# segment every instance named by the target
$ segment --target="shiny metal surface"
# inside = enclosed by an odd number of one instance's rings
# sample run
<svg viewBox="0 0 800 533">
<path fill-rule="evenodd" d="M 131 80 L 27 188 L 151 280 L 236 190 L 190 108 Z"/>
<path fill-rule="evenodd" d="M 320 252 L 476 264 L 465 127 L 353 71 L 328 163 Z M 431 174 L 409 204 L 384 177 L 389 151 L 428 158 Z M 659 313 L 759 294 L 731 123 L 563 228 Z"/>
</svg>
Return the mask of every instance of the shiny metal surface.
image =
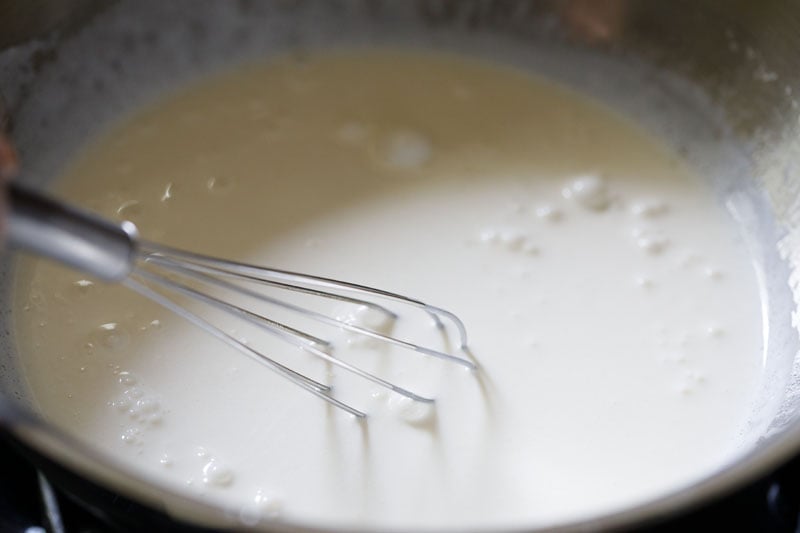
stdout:
<svg viewBox="0 0 800 533">
<path fill-rule="evenodd" d="M 116 224 L 12 183 L 9 187 L 8 243 L 12 249 L 19 249 L 52 259 L 106 281 L 123 281 L 133 270 L 137 255 L 136 230 L 132 223 Z"/>
<path fill-rule="evenodd" d="M 752 234 L 753 247 L 765 258 L 760 264 L 770 307 L 764 404 L 754 424 L 762 434 L 737 462 L 691 486 L 627 510 L 561 526 L 565 531 L 648 523 L 718 497 L 800 452 L 800 378 L 797 331 L 791 320 L 800 291 L 800 173 L 800 68 L 800 3 L 784 0 L 675 0 L 668 2 L 628 0 L 473 1 L 469 0 L 359 1 L 212 2 L 207 0 L 160 2 L 89 2 L 67 9 L 62 2 L 0 0 L 0 43 L 13 46 L 0 53 L 0 96 L 11 120 L 7 121 L 29 171 L 22 179 L 41 184 L 92 130 L 89 123 L 107 122 L 125 110 L 121 103 L 169 88 L 172 80 L 185 81 L 203 70 L 272 53 L 299 53 L 318 46 L 383 43 L 452 50 L 524 66 L 552 75 L 615 104 L 663 118 L 685 104 L 698 121 L 681 126 L 663 120 L 664 131 L 676 133 L 678 147 L 690 156 L 713 152 L 737 162 L 719 176 L 720 197 Z M 127 491 L 157 507 L 167 490 L 132 472 L 121 473 L 111 460 L 68 442 L 54 443 L 53 437 L 22 430 L 26 441 L 113 484 L 125 478 Z M 229 522 L 226 511 L 186 498 L 180 508 L 169 511 L 180 518 Z M 24 402 L 24 391 L 11 363 L 0 369 L 0 383 L 9 398 Z M 54 135 L 52 127 L 79 110 L 72 135 Z M 13 342 L 0 336 L 0 350 L 13 359 Z M 303 524 L 271 524 L 277 530 L 304 530 Z M 10 269 L 0 269 L 0 287 L 8 287 Z M 692 130 L 707 127 L 708 136 L 691 137 Z M 629 66 L 631 70 L 606 68 L 613 63 Z M 8 310 L 0 309 L 0 321 L 8 321 Z M 565 54 L 548 56 L 550 49 L 566 50 Z M 57 87 L 69 97 L 41 87 Z M 756 200 L 737 204 L 742 195 Z"/>
</svg>

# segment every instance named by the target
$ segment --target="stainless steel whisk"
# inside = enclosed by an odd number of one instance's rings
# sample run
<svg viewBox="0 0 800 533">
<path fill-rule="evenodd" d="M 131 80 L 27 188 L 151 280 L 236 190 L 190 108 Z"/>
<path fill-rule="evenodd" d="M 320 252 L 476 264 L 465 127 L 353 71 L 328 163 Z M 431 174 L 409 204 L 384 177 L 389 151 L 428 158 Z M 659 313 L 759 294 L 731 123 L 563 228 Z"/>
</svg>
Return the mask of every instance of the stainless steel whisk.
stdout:
<svg viewBox="0 0 800 533">
<path fill-rule="evenodd" d="M 140 240 L 135 226 L 129 222 L 118 224 L 13 183 L 8 187 L 10 206 L 8 225 L 8 240 L 11 247 L 31 252 L 61 262 L 105 281 L 118 282 L 170 310 L 242 353 L 267 366 L 290 381 L 335 406 L 359 418 L 367 416 L 364 412 L 334 397 L 331 387 L 294 370 L 246 344 L 156 289 L 172 294 L 185 296 L 250 323 L 317 357 L 385 388 L 418 402 L 430 403 L 434 401 L 381 378 L 328 353 L 330 342 L 190 286 L 187 282 L 198 283 L 209 288 L 225 289 L 305 317 L 422 354 L 442 359 L 473 370 L 477 367 L 471 360 L 381 333 L 255 290 L 252 286 L 261 285 L 367 307 L 393 320 L 398 316 L 384 304 L 375 303 L 374 299 L 418 309 L 431 317 L 436 327 L 443 329 L 448 320 L 459 334 L 459 350 L 467 355 L 467 334 L 463 322 L 451 312 L 399 294 L 343 281 L 240 263 L 176 249 Z"/>
</svg>

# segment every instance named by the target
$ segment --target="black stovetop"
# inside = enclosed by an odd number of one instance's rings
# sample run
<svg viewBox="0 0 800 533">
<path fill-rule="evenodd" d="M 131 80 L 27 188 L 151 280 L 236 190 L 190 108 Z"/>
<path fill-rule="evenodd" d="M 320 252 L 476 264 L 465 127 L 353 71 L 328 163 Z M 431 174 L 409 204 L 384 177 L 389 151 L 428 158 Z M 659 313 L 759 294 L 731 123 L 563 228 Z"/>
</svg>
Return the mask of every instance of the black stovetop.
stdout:
<svg viewBox="0 0 800 533">
<path fill-rule="evenodd" d="M 132 531 L 129 523 L 124 524 L 95 509 L 77 502 L 71 494 L 61 489 L 42 474 L 12 445 L 0 438 L 0 533 L 96 533 L 110 531 Z M 684 516 L 674 518 L 647 530 L 657 532 L 708 530 L 723 531 L 799 532 L 798 523 L 800 508 L 800 456 L 758 481 L 726 498 Z M 119 496 L 110 495 L 109 505 L 128 505 L 131 513 L 142 513 L 141 509 Z M 178 523 L 166 525 L 161 520 L 153 531 L 185 531 Z"/>
</svg>

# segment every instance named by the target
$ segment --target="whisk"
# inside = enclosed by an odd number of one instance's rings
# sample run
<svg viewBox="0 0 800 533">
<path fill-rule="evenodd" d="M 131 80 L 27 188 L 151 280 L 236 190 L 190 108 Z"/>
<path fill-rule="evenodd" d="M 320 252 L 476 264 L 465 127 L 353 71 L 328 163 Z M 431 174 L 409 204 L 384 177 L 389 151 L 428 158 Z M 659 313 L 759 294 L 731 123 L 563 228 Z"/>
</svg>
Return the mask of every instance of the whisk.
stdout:
<svg viewBox="0 0 800 533">
<path fill-rule="evenodd" d="M 332 387 L 292 369 L 231 335 L 210 321 L 175 300 L 176 296 L 186 297 L 256 326 L 298 348 L 371 382 L 417 402 L 433 403 L 434 399 L 408 390 L 332 355 L 329 341 L 213 295 L 207 289 L 221 289 L 249 297 L 255 301 L 363 336 L 475 370 L 477 366 L 468 358 L 466 327 L 453 312 L 399 294 L 358 284 L 293 272 L 246 264 L 185 251 L 141 240 L 133 222 L 117 224 L 17 184 L 8 186 L 10 209 L 8 239 L 10 246 L 58 261 L 105 281 L 120 283 L 173 312 L 245 355 L 265 365 L 283 377 L 334 406 L 360 418 L 367 416 L 364 412 L 336 398 Z M 406 306 L 428 314 L 437 328 L 444 329 L 447 321 L 454 326 L 459 338 L 459 350 L 466 356 L 459 356 L 392 336 L 256 290 L 259 285 L 365 307 L 393 320 L 398 316 L 388 305 Z"/>
</svg>

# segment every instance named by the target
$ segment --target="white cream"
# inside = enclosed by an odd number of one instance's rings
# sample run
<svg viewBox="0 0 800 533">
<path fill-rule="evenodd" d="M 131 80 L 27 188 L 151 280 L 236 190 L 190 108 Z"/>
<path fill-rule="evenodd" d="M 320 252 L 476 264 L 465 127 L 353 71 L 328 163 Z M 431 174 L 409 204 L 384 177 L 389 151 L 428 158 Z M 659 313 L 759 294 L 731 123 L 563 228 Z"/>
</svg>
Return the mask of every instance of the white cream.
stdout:
<svg viewBox="0 0 800 533">
<path fill-rule="evenodd" d="M 219 322 L 227 331 L 313 377 L 332 383 L 339 395 L 371 415 L 365 426 L 135 295 L 40 261 L 22 260 L 16 297 L 17 332 L 31 390 L 44 414 L 54 422 L 168 484 L 196 496 L 235 507 L 246 526 L 277 517 L 317 524 L 461 529 L 546 524 L 614 510 L 662 494 L 702 476 L 732 457 L 761 373 L 760 307 L 755 277 L 725 213 L 714 203 L 710 191 L 676 156 L 620 117 L 562 88 L 507 70 L 458 59 L 385 53 L 312 56 L 299 67 L 288 61 L 244 70 L 203 83 L 142 111 L 85 150 L 60 183 L 63 195 L 112 217 L 133 219 L 147 238 L 210 254 L 365 283 L 414 296 L 456 312 L 466 322 L 479 372 L 355 339 L 350 332 L 326 328 L 337 355 L 437 400 L 435 408 L 412 402 L 332 368 L 229 319 Z M 330 309 L 348 322 L 440 346 L 443 339 L 425 316 L 405 311 L 395 322 L 366 309 Z"/>
</svg>

